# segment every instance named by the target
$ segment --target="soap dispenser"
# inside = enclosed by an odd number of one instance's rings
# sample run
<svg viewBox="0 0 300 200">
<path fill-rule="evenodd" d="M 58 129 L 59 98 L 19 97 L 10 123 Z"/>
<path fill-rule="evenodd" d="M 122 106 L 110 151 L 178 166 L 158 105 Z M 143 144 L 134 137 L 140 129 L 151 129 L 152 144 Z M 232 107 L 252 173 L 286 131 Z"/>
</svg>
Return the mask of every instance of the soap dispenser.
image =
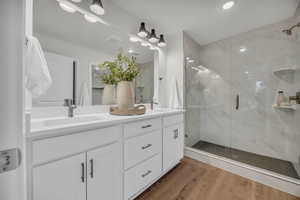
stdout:
<svg viewBox="0 0 300 200">
<path fill-rule="evenodd" d="M 285 96 L 283 91 L 278 91 L 278 93 L 276 99 L 276 104 L 277 106 L 281 106 L 281 104 L 285 102 Z"/>
</svg>

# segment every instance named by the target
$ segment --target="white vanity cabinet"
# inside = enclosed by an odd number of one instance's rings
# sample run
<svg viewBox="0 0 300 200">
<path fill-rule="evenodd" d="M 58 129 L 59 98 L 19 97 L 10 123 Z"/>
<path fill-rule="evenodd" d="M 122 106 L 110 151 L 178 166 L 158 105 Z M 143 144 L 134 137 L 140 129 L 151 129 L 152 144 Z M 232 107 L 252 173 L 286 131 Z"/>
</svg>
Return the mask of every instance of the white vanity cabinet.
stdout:
<svg viewBox="0 0 300 200">
<path fill-rule="evenodd" d="M 122 184 L 120 162 L 121 164 L 121 157 L 119 156 L 120 152 L 119 144 L 115 143 L 106 147 L 100 148 L 87 152 L 87 200 L 91 200 L 108 199 L 115 200 L 113 199 L 120 200 L 121 198 L 121 188 Z"/>
<path fill-rule="evenodd" d="M 164 128 L 163 129 L 163 170 L 166 171 L 170 169 L 175 165 L 183 158 L 184 148 L 184 118 L 182 114 L 180 115 L 176 115 L 165 117 L 163 119 Z"/>
<path fill-rule="evenodd" d="M 86 195 L 85 178 L 85 172 L 82 167 L 85 163 L 85 154 L 81 154 L 74 156 L 63 159 L 45 164 L 46 165 L 39 166 L 33 169 L 33 200 L 60 200 L 69 199 L 80 200 L 84 200 Z"/>
<path fill-rule="evenodd" d="M 27 141 L 28 149 L 27 156 L 29 184 L 30 185 L 28 199 L 33 200 L 127 200 L 132 200 L 144 191 L 171 169 L 180 162 L 183 157 L 184 135 L 184 125 L 183 114 L 174 113 L 176 114 L 158 115 L 151 117 L 139 118 L 131 119 L 130 121 L 111 123 L 109 128 L 96 128 L 91 130 L 74 133 L 70 130 L 66 132 L 61 131 L 61 136 L 55 131 L 52 132 L 58 136 L 48 135 L 44 137 L 35 137 Z"/>
<path fill-rule="evenodd" d="M 32 142 L 33 158 L 34 165 L 32 169 L 32 200 L 64 200 L 68 199 L 77 200 L 91 200 L 106 199 L 119 200 L 122 198 L 121 193 L 122 182 L 121 155 L 121 145 L 120 141 L 121 129 L 116 127 L 100 129 L 63 136 L 34 141 Z"/>
</svg>

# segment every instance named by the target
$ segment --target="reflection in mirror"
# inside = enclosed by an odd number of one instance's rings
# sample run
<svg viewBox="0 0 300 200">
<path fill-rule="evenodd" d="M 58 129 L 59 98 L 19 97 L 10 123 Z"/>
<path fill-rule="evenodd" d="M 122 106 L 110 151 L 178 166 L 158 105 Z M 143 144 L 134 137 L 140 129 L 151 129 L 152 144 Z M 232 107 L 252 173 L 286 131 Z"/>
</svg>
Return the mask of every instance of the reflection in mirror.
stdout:
<svg viewBox="0 0 300 200">
<path fill-rule="evenodd" d="M 135 101 L 137 104 L 146 103 L 150 103 L 153 97 L 154 93 L 154 64 L 152 59 L 151 61 L 147 61 L 143 63 L 141 62 L 137 63 L 140 72 L 134 82 L 135 94 Z M 92 64 L 91 66 L 91 70 L 92 88 L 91 92 L 92 94 L 92 105 L 95 105 L 108 104 L 103 101 L 103 95 L 105 84 L 102 82 L 101 77 L 104 73 L 102 69 L 96 64 Z"/>
<path fill-rule="evenodd" d="M 134 56 L 141 72 L 134 82 L 135 100 L 136 103 L 148 103 L 153 98 L 154 88 L 154 52 L 147 47 L 143 47 L 137 42 L 131 42 L 129 39 L 129 34 L 110 24 L 101 22 L 93 23 L 89 21 L 81 14 L 77 12 L 71 13 L 64 11 L 55 0 L 34 0 L 33 25 L 33 35 L 39 40 L 44 51 L 47 62 L 53 83 L 50 89 L 42 96 L 33 100 L 33 106 L 62 106 L 64 103 L 64 99 L 72 99 L 78 105 L 102 105 L 104 85 L 98 75 L 101 71 L 98 66 L 106 61 L 113 61 L 116 55 L 120 50 L 128 57 Z M 83 1 L 76 5 L 83 9 L 87 8 L 88 1 Z"/>
</svg>

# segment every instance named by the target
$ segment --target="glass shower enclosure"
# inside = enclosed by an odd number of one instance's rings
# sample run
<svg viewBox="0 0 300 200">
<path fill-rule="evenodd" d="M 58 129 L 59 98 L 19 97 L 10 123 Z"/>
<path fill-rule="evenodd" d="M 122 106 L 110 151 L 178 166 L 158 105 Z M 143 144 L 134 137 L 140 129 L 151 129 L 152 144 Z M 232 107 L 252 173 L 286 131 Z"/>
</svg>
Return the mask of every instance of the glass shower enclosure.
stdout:
<svg viewBox="0 0 300 200">
<path fill-rule="evenodd" d="M 294 30 L 292 34 L 288 34 L 282 30 L 300 22 L 300 12 L 298 8 L 297 14 L 287 20 L 263 27 L 225 39 L 204 45 L 197 44 L 187 33 L 184 36 L 185 72 L 186 146 L 204 152 L 226 158 L 249 165 L 269 173 L 273 173 L 284 178 L 291 179 L 300 183 L 300 106 L 294 101 L 288 102 L 289 96 L 294 96 L 300 89 L 300 29 Z M 279 106 L 276 105 L 276 98 L 278 91 L 283 91 L 286 99 L 285 103 Z"/>
</svg>

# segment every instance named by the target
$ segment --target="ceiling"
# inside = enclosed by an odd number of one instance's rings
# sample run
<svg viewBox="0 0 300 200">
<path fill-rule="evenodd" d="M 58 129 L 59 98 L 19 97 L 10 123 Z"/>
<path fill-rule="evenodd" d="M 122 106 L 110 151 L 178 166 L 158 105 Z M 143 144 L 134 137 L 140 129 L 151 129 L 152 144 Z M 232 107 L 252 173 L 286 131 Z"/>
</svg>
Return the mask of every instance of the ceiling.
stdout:
<svg viewBox="0 0 300 200">
<path fill-rule="evenodd" d="M 227 0 L 143 0 L 111 0 L 116 4 L 128 12 L 145 20 L 157 25 L 160 31 L 171 34 L 179 31 L 184 30 L 195 40 L 200 44 L 205 44 L 222 39 L 260 27 L 266 25 L 278 22 L 294 15 L 298 4 L 300 0 L 235 0 L 235 6 L 231 9 L 226 11 L 222 10 L 222 5 Z"/>
<path fill-rule="evenodd" d="M 62 10 L 59 6 L 56 0 L 34 0 L 33 25 L 34 33 L 61 40 L 97 51 L 103 52 L 110 55 L 115 55 L 121 47 L 126 53 L 129 48 L 135 50 L 133 51 L 139 54 L 134 54 L 137 58 L 137 62 L 143 63 L 153 61 L 153 51 L 148 49 L 150 48 L 142 47 L 137 43 L 133 43 L 129 41 L 129 34 L 117 27 L 112 25 L 106 25 L 99 23 L 94 24 L 86 21 L 80 13 L 69 13 Z M 84 0 L 82 4 L 86 3 Z"/>
</svg>

